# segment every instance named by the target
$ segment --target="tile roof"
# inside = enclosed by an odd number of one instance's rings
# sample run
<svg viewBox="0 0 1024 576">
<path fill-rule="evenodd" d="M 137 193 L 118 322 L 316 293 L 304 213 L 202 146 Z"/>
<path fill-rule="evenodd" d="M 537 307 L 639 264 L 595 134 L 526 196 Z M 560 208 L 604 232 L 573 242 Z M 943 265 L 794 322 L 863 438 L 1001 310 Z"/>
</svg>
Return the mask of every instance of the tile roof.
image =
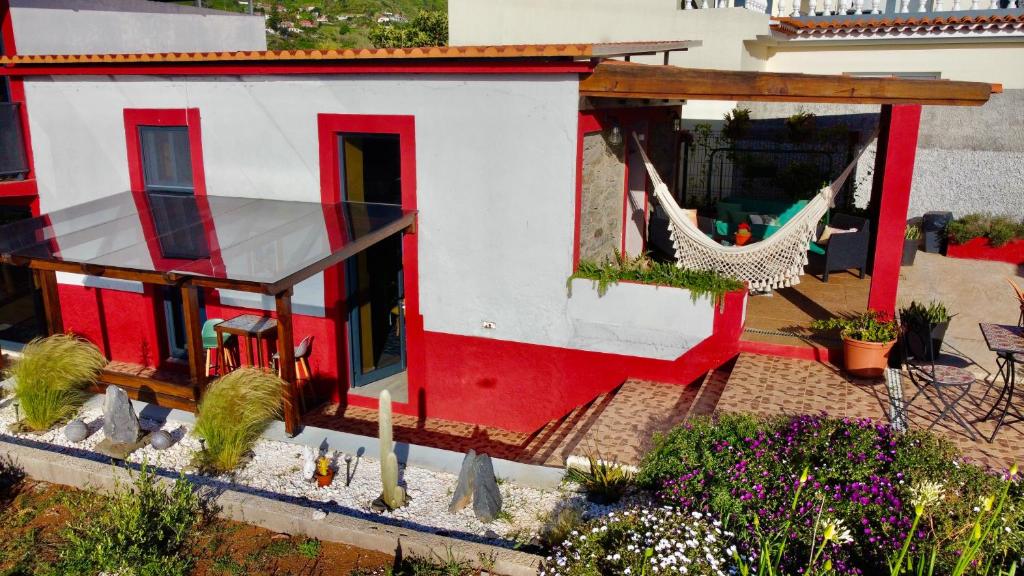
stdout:
<svg viewBox="0 0 1024 576">
<path fill-rule="evenodd" d="M 518 45 L 422 47 L 410 48 L 303 50 L 220 52 L 174 53 L 105 54 L 37 55 L 17 55 L 0 58 L 0 65 L 49 64 L 190 63 L 201 62 L 265 62 L 416 59 L 493 59 L 560 58 L 582 59 L 621 56 L 632 54 L 684 50 L 700 43 L 685 41 L 657 41 L 583 44 Z"/>
<path fill-rule="evenodd" d="M 991 28 L 1008 26 L 1019 28 L 1024 25 L 1024 13 L 1017 14 L 975 14 L 936 16 L 916 16 L 911 14 L 899 15 L 878 15 L 867 18 L 862 18 L 837 16 L 831 19 L 820 17 L 777 17 L 771 26 L 775 30 L 788 35 L 822 34 L 841 31 L 864 31 L 897 28 L 926 28 L 935 30 L 954 29 L 959 31 L 970 30 L 982 30 Z"/>
</svg>

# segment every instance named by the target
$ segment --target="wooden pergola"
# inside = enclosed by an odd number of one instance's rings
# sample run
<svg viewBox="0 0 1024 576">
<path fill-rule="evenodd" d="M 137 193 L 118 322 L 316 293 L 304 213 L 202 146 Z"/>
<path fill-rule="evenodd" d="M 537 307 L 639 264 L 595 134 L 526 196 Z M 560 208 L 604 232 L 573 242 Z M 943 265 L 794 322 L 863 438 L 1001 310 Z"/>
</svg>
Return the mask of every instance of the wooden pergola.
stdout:
<svg viewBox="0 0 1024 576">
<path fill-rule="evenodd" d="M 190 396 L 198 404 L 208 383 L 205 364 L 198 290 L 205 288 L 227 289 L 274 296 L 280 376 L 286 383 L 283 406 L 286 433 L 295 434 L 301 423 L 295 400 L 296 384 L 291 300 L 294 286 L 391 236 L 414 226 L 416 214 L 393 205 L 341 203 L 330 205 L 311 203 L 204 196 L 189 199 L 202 205 L 197 220 L 161 224 L 138 193 L 122 193 L 0 227 L 0 262 L 32 269 L 41 292 L 48 334 L 64 332 L 56 273 L 63 272 L 170 287 L 181 291 L 188 357 Z M 144 387 L 156 396 L 180 397 L 182 385 L 106 371 L 101 376 L 102 383 Z M 277 266 L 247 271 L 242 265 L 258 253 L 285 254 Z M 169 257 L 164 254 L 171 239 L 188 237 L 187 243 L 200 239 L 192 258 L 178 251 Z M 149 254 L 147 265 L 132 264 L 132 255 Z M 242 229 L 236 237 L 224 237 L 223 229 Z M 124 231 L 133 225 L 138 231 L 124 239 Z M 281 214 L 301 215 L 290 220 Z M 106 249 L 91 249 L 101 243 Z"/>
</svg>

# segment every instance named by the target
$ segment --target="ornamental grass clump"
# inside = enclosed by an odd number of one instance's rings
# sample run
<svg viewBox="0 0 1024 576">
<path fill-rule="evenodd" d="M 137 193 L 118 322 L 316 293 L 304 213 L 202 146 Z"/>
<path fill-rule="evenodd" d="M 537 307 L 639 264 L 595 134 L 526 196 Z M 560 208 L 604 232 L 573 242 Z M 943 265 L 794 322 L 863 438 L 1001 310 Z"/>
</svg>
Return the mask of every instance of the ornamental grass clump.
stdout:
<svg viewBox="0 0 1024 576">
<path fill-rule="evenodd" d="M 23 348 L 21 358 L 11 366 L 6 375 L 14 380 L 13 391 L 23 416 L 22 425 L 34 431 L 43 431 L 72 418 L 88 397 L 84 389 L 96 381 L 99 372 L 107 362 L 101 352 L 91 343 L 71 335 L 58 334 L 48 337 L 34 339 Z"/>
<path fill-rule="evenodd" d="M 609 504 L 619 501 L 626 492 L 632 483 L 632 472 L 617 462 L 607 462 L 592 455 L 587 455 L 588 463 L 586 467 L 569 466 L 565 479 L 581 486 L 587 494 L 589 500 L 598 504 Z"/>
<path fill-rule="evenodd" d="M 689 512 L 667 508 L 644 508 L 611 513 L 573 532 L 544 562 L 540 572 L 541 576 L 653 575 L 722 576 L 736 574 L 733 558 L 735 550 L 731 543 L 733 534 L 723 529 L 721 522 L 699 512 Z"/>
<path fill-rule="evenodd" d="M 997 517 L 989 514 L 985 520 L 995 519 L 986 541 L 977 550 L 973 567 L 988 566 L 992 575 L 1009 567 L 1024 551 L 1024 489 L 1020 481 L 965 463 L 955 445 L 926 431 L 897 432 L 887 425 L 866 419 L 840 419 L 807 415 L 766 419 L 726 414 L 717 419 L 696 419 L 659 438 L 638 472 L 638 482 L 657 491 L 662 503 L 726 518 L 737 537 L 738 557 L 750 566 L 749 574 L 888 574 L 909 537 L 908 556 L 918 562 L 920 550 L 934 550 L 934 567 L 919 574 L 954 574 L 965 548 L 958 543 L 978 522 L 978 507 L 988 497 L 1005 493 L 1005 503 Z M 923 486 L 942 484 L 941 495 L 928 498 L 927 518 L 914 521 Z M 761 565 L 765 553 L 770 554 L 769 569 Z"/>
<path fill-rule="evenodd" d="M 205 449 L 196 454 L 195 463 L 201 470 L 217 473 L 224 473 L 235 469 L 273 419 L 281 415 L 283 391 L 286 383 L 275 374 L 254 368 L 242 368 L 231 372 L 212 383 L 205 393 L 199 406 L 194 434 L 204 440 Z"/>
</svg>

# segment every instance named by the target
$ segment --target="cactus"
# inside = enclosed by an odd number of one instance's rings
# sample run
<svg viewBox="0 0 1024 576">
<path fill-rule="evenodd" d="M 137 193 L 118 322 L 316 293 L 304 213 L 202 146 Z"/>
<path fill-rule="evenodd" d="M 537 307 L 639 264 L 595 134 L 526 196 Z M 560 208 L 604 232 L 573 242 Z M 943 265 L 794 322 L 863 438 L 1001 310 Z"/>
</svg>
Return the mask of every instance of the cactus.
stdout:
<svg viewBox="0 0 1024 576">
<path fill-rule="evenodd" d="M 393 510 L 399 508 L 405 504 L 406 498 L 405 490 L 398 485 L 398 462 L 393 450 L 392 409 L 390 392 L 385 390 L 380 393 L 379 402 L 379 440 L 381 455 L 380 459 L 382 484 L 383 488 L 381 499 L 388 508 Z"/>
</svg>

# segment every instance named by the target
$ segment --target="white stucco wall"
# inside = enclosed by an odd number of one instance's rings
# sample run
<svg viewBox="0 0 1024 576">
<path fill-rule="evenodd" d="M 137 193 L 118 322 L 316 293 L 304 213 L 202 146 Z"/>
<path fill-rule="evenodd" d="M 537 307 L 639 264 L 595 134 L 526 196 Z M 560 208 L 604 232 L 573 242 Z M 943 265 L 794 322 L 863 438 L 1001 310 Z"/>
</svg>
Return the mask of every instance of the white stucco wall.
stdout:
<svg viewBox="0 0 1024 576">
<path fill-rule="evenodd" d="M 18 54 L 80 54 L 258 50 L 266 50 L 266 42 L 263 17 L 143 0 L 9 0 L 16 45 Z"/>
<path fill-rule="evenodd" d="M 427 330 L 553 345 L 566 345 L 573 334 L 567 314 L 566 280 L 572 269 L 578 91 L 576 75 L 530 76 L 380 76 L 166 79 L 144 78 L 37 78 L 25 82 L 42 211 L 49 211 L 125 190 L 129 187 L 123 108 L 199 108 L 201 116 L 206 183 L 209 194 L 315 201 L 320 200 L 317 113 L 390 114 L 415 115 L 421 306 Z M 322 280 L 313 279 L 296 292 L 295 305 L 322 306 Z M 483 329 L 483 321 L 495 322 L 495 329 Z"/>
</svg>

